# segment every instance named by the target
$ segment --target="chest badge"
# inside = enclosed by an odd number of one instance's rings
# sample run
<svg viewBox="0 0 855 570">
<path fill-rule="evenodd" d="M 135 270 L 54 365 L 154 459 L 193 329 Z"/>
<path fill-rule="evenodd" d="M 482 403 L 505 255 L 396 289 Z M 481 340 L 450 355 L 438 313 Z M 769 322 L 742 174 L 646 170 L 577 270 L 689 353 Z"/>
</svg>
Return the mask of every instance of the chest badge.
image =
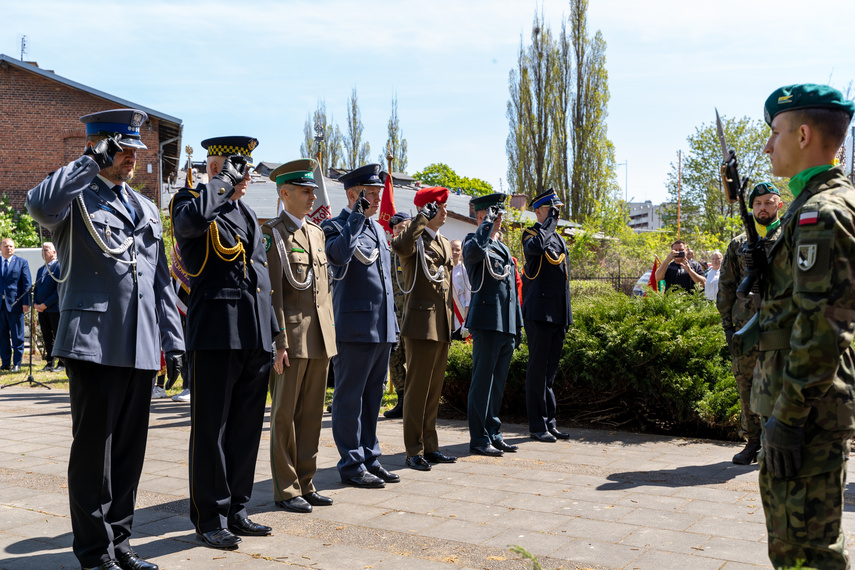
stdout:
<svg viewBox="0 0 855 570">
<path fill-rule="evenodd" d="M 817 248 L 817 244 L 798 245 L 797 262 L 799 267 L 802 271 L 806 271 L 812 268 L 816 260 Z"/>
</svg>

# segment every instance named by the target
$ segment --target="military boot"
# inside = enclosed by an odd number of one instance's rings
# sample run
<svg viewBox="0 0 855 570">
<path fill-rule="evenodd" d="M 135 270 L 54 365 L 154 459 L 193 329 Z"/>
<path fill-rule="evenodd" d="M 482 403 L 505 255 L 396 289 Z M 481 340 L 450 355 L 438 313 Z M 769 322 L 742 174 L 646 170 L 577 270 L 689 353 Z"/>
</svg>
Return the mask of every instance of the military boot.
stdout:
<svg viewBox="0 0 855 570">
<path fill-rule="evenodd" d="M 749 465 L 752 463 L 757 461 L 758 454 L 761 447 L 760 439 L 749 439 L 743 450 L 733 456 L 732 463 L 740 465 Z"/>
<path fill-rule="evenodd" d="M 401 419 L 403 416 L 403 392 L 397 392 L 398 399 L 396 405 L 392 408 L 388 410 L 383 414 L 385 418 L 390 419 Z"/>
</svg>

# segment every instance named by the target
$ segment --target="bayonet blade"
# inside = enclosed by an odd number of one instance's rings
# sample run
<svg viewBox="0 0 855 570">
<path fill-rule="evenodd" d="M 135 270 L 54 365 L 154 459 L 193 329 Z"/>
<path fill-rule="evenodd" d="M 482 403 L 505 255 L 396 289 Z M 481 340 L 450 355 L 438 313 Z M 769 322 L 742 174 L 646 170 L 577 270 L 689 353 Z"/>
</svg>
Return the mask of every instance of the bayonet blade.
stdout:
<svg viewBox="0 0 855 570">
<path fill-rule="evenodd" d="M 729 154 L 721 121 L 719 114 L 716 107 L 715 111 L 716 111 L 717 132 L 720 140 L 723 155 L 723 159 L 725 162 L 729 160 Z"/>
</svg>

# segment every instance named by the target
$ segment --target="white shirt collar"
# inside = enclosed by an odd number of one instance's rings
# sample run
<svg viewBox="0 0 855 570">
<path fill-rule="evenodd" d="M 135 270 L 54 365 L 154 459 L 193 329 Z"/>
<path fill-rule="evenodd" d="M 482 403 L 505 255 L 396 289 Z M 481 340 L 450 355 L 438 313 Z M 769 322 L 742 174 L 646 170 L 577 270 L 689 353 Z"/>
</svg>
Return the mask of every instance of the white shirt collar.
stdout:
<svg viewBox="0 0 855 570">
<path fill-rule="evenodd" d="M 97 176 L 100 179 L 111 189 L 118 185 L 109 180 L 104 177 L 99 173 Z M 124 184 L 122 183 L 117 184 L 120 186 L 124 189 Z"/>
<path fill-rule="evenodd" d="M 434 239 L 436 239 L 439 234 L 439 232 L 434 230 L 429 227 L 425 227 L 425 232 L 426 232 Z"/>
<path fill-rule="evenodd" d="M 288 211 L 283 209 L 283 211 L 295 224 L 297 228 L 297 231 L 301 229 L 304 223 L 304 221 L 302 218 L 298 218 L 289 213 Z"/>
</svg>

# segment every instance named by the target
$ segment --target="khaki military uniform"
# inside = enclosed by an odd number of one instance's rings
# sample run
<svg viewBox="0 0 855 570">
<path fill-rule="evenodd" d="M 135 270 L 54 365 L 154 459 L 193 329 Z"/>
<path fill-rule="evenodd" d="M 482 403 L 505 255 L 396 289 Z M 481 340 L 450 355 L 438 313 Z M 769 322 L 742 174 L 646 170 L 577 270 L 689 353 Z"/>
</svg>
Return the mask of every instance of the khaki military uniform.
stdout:
<svg viewBox="0 0 855 570">
<path fill-rule="evenodd" d="M 746 266 L 744 248 L 748 241 L 747 234 L 741 233 L 730 242 L 722 262 L 716 306 L 722 318 L 723 329 L 740 330 L 756 312 L 760 300 L 752 294 L 744 295 L 736 291 L 746 274 Z M 758 351 L 756 346 L 740 355 L 732 355 L 732 369 L 736 380 L 741 407 L 739 435 L 747 440 L 759 440 L 761 436 L 761 428 L 760 417 L 750 409 L 751 388 Z M 780 225 L 766 235 L 765 248 L 768 255 L 780 232 Z"/>
<path fill-rule="evenodd" d="M 313 478 L 317 469 L 317 451 L 322 423 L 325 389 L 330 358 L 336 354 L 335 333 L 323 229 L 306 219 L 300 229 L 287 213 L 283 213 L 263 226 L 264 241 L 270 272 L 274 313 L 282 332 L 276 338 L 276 350 L 286 349 L 290 364 L 280 376 L 273 369 L 270 376 L 271 410 L 271 467 L 275 501 L 283 501 L 314 492 Z M 287 280 L 283 266 L 283 258 L 287 260 L 294 279 L 298 283 L 306 281 L 310 269 L 314 277 L 311 286 L 299 291 Z"/>
<path fill-rule="evenodd" d="M 768 470 L 761 450 L 760 465 L 760 485 L 769 536 L 769 555 L 775 567 L 792 566 L 801 558 L 809 568 L 848 568 L 848 557 L 841 525 L 846 463 L 855 426 L 855 358 L 851 344 L 855 323 L 855 293 L 852 276 L 855 271 L 855 190 L 839 166 L 813 176 L 782 218 L 782 232 L 772 249 L 759 315 L 760 336 L 757 369 L 751 396 L 752 409 L 765 419 L 774 416 L 780 423 L 803 428 L 802 465 L 793 479 L 775 479 Z"/>
<path fill-rule="evenodd" d="M 403 421 L 406 455 L 411 457 L 439 451 L 435 424 L 446 367 L 452 327 L 452 302 L 451 283 L 452 261 L 450 241 L 439 233 L 434 240 L 426 230 L 428 219 L 420 213 L 401 234 L 392 240 L 392 248 L 401 260 L 404 287 L 413 289 L 405 297 L 405 311 L 401 333 L 406 347 L 408 375 L 404 401 Z M 425 274 L 417 248 L 419 240 L 423 244 L 425 261 L 430 272 L 434 274 L 444 267 L 441 283 L 432 282 Z"/>
</svg>

